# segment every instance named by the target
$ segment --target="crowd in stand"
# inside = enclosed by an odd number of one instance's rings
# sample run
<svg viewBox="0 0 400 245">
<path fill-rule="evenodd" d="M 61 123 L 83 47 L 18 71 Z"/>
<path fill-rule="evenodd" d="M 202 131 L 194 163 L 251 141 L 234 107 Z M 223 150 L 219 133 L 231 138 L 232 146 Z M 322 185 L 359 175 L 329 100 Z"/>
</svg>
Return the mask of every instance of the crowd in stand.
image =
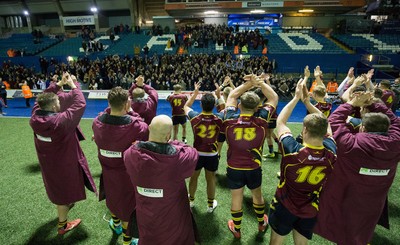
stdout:
<svg viewBox="0 0 400 245">
<path fill-rule="evenodd" d="M 184 90 L 193 90 L 195 82 L 202 80 L 202 90 L 211 91 L 215 89 L 214 82 L 222 83 L 225 76 L 231 76 L 234 84 L 237 86 L 241 84 L 241 78 L 244 74 L 253 73 L 259 74 L 263 73 L 273 73 L 275 65 L 274 61 L 270 61 L 263 57 L 254 57 L 247 59 L 234 59 L 227 53 L 213 55 L 199 54 L 190 56 L 172 55 L 167 54 L 159 56 L 155 55 L 148 57 L 130 57 L 108 56 L 103 59 L 91 60 L 85 57 L 77 60 L 79 61 L 68 63 L 59 63 L 53 59 L 49 61 L 42 57 L 40 61 L 41 74 L 36 74 L 34 68 L 27 68 L 20 65 L 16 65 L 11 62 L 4 62 L 0 75 L 5 80 L 9 81 L 11 88 L 18 88 L 18 84 L 26 79 L 31 88 L 35 88 L 35 84 L 41 79 L 48 80 L 55 74 L 60 75 L 67 70 L 77 75 L 78 79 L 82 84 L 84 89 L 110 89 L 117 86 L 121 86 L 125 88 L 129 88 L 136 77 L 140 75 L 144 75 L 147 84 L 158 90 L 172 90 L 175 84 L 180 84 Z M 283 83 L 288 84 L 290 93 L 294 88 L 294 83 L 293 79 L 288 81 L 279 77 L 272 78 L 272 86 L 277 90 L 281 87 Z M 286 88 L 281 91 L 288 92 Z"/>
<path fill-rule="evenodd" d="M 239 26 L 233 27 L 229 27 L 225 24 L 220 25 L 214 24 L 205 24 L 201 25 L 185 25 L 178 28 L 175 33 L 175 39 L 178 46 L 182 45 L 186 48 L 193 47 L 191 46 L 202 48 L 208 48 L 211 43 L 230 48 L 237 46 L 240 51 L 244 47 L 250 47 L 256 50 L 260 47 L 262 48 L 267 45 L 268 41 L 260 32 L 259 29 L 251 30 L 247 30 L 243 32 L 239 32 Z M 151 31 L 151 35 L 157 36 L 158 35 L 162 35 L 169 32 L 167 27 L 163 29 L 160 25 L 153 25 Z"/>
</svg>

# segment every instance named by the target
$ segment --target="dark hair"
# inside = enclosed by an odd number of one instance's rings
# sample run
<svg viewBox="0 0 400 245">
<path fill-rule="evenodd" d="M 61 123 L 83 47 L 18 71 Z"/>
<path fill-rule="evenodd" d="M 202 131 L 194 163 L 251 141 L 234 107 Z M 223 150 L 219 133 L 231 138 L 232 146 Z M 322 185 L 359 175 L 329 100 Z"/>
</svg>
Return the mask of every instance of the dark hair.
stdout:
<svg viewBox="0 0 400 245">
<path fill-rule="evenodd" d="M 362 124 L 367 132 L 374 132 L 385 133 L 388 131 L 390 124 L 390 120 L 388 116 L 382 113 L 371 112 L 365 114 L 362 119 Z"/>
<path fill-rule="evenodd" d="M 215 98 L 213 94 L 209 93 L 205 93 L 202 97 L 201 100 L 201 104 L 203 111 L 207 112 L 211 112 L 213 110 L 215 103 Z"/>
<path fill-rule="evenodd" d="M 128 99 L 129 95 L 128 91 L 118 86 L 111 89 L 108 94 L 108 101 L 111 107 L 112 108 L 118 110 L 122 110 L 124 107 Z"/>
<path fill-rule="evenodd" d="M 304 119 L 303 123 L 304 127 L 306 127 L 310 137 L 315 138 L 322 138 L 326 135 L 328 126 L 328 121 L 327 117 L 323 114 L 319 113 L 314 113 L 312 114 L 308 114 Z"/>
<path fill-rule="evenodd" d="M 42 93 L 37 96 L 37 102 L 41 110 L 52 111 L 52 107 L 57 100 L 58 96 L 55 94 L 51 92 L 44 92 L 46 93 Z"/>
<path fill-rule="evenodd" d="M 377 88 L 375 88 L 374 93 L 374 97 L 376 98 L 380 98 L 378 99 L 382 98 L 383 94 L 383 91 L 381 89 Z"/>
<path fill-rule="evenodd" d="M 252 91 L 257 94 L 261 101 L 264 101 L 266 98 L 264 94 L 265 93 L 263 93 L 261 88 L 257 88 Z"/>
<path fill-rule="evenodd" d="M 244 109 L 253 110 L 258 107 L 259 103 L 260 103 L 260 99 L 256 93 L 250 91 L 243 94 L 240 98 L 240 102 L 242 106 Z"/>
<path fill-rule="evenodd" d="M 367 90 L 365 89 L 367 88 L 361 85 L 360 86 L 356 86 L 354 90 L 353 89 L 353 93 L 358 92 L 366 92 Z"/>
</svg>

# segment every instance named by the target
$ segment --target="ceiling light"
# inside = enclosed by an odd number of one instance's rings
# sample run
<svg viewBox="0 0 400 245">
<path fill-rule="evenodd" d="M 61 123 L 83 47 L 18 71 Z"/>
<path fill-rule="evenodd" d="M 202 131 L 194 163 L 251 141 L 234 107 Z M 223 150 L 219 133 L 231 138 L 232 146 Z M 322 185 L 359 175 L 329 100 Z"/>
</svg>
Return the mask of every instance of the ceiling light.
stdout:
<svg viewBox="0 0 400 245">
<path fill-rule="evenodd" d="M 95 13 L 99 10 L 95 7 L 92 7 L 90 8 L 91 12 Z"/>
<path fill-rule="evenodd" d="M 205 11 L 204 14 L 209 15 L 216 14 L 220 13 L 217 11 L 211 10 L 209 11 Z"/>
<path fill-rule="evenodd" d="M 26 10 L 24 10 L 23 13 L 26 17 L 27 16 L 29 15 L 29 12 Z"/>
<path fill-rule="evenodd" d="M 315 11 L 312 9 L 302 9 L 297 11 L 300 13 L 311 13 Z"/>
<path fill-rule="evenodd" d="M 258 10 L 253 10 L 249 12 L 255 14 L 265 13 L 265 10 L 264 10 L 256 9 Z"/>
<path fill-rule="evenodd" d="M 151 20 L 146 20 L 145 23 L 148 24 L 152 24 L 155 23 Z"/>
</svg>

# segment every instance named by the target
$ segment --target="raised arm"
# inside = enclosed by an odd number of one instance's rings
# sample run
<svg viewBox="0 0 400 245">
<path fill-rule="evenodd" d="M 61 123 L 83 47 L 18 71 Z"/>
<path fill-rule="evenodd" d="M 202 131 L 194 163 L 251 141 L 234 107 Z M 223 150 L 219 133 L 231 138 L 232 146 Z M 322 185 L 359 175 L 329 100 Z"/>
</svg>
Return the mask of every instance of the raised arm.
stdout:
<svg viewBox="0 0 400 245">
<path fill-rule="evenodd" d="M 314 76 L 316 80 L 317 84 L 317 86 L 323 86 L 325 89 L 325 86 L 321 78 L 322 74 L 322 71 L 320 70 L 320 66 L 317 66 L 314 70 Z"/>
<path fill-rule="evenodd" d="M 198 82 L 194 84 L 195 88 L 192 95 L 191 96 L 187 101 L 184 106 L 184 109 L 185 115 L 189 115 L 187 114 L 192 110 L 191 108 L 196 98 L 199 93 L 200 85 L 201 87 L 201 82 Z"/>
<path fill-rule="evenodd" d="M 350 67 L 350 68 L 346 77 L 339 86 L 338 88 L 338 92 L 339 96 L 342 96 L 345 91 L 344 90 L 346 86 L 347 83 L 353 78 L 354 78 L 354 67 Z"/>
<path fill-rule="evenodd" d="M 226 102 L 226 107 L 234 106 L 235 108 L 237 105 L 237 101 L 239 97 L 253 86 L 251 80 L 250 82 L 249 76 L 253 76 L 251 75 L 246 75 L 245 78 L 245 79 L 249 80 L 247 81 L 241 85 L 235 88 L 229 95 Z"/>
<path fill-rule="evenodd" d="M 281 135 L 285 133 L 289 133 L 292 131 L 287 126 L 287 122 L 291 115 L 296 105 L 300 99 L 301 97 L 302 90 L 303 84 L 299 82 L 296 87 L 295 95 L 291 101 L 283 108 L 279 115 L 277 119 L 277 126 L 276 126 L 278 138 L 280 138 Z"/>
<path fill-rule="evenodd" d="M 276 109 L 276 108 L 278 104 L 279 98 L 277 94 L 272 88 L 271 86 L 264 82 L 260 84 L 260 87 L 264 95 L 268 100 L 267 102 L 271 105 Z"/>
<path fill-rule="evenodd" d="M 350 101 L 352 94 L 356 87 L 360 86 L 364 83 L 366 82 L 367 77 L 363 74 L 355 79 L 351 86 L 344 92 L 342 96 L 342 100 L 345 102 Z"/>
</svg>

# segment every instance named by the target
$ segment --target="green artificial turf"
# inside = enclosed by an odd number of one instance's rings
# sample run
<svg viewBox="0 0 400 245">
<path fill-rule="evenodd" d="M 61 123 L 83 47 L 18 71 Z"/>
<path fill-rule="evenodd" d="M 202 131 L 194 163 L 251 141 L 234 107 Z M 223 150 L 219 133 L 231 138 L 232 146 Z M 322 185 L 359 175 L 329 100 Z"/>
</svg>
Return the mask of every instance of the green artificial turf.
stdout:
<svg viewBox="0 0 400 245">
<path fill-rule="evenodd" d="M 57 216 L 55 206 L 47 199 L 34 146 L 32 131 L 26 118 L 19 119 L 13 118 L 0 118 L 0 150 L 1 192 L 0 207 L 1 212 L 0 239 L 0 245 L 17 244 L 122 244 L 122 238 L 114 236 L 103 218 L 104 213 L 109 215 L 104 202 L 98 202 L 94 194 L 87 191 L 87 199 L 76 204 L 69 214 L 69 219 L 80 218 L 84 221 L 78 228 L 62 237 L 56 235 Z M 232 235 L 227 228 L 227 222 L 230 218 L 230 192 L 226 185 L 226 144 L 224 146 L 217 177 L 217 185 L 216 198 L 218 202 L 218 208 L 211 214 L 206 213 L 207 199 L 205 192 L 205 184 L 204 173 L 201 174 L 195 201 L 194 215 L 199 228 L 202 244 L 216 245 L 225 244 L 269 244 L 270 229 L 263 237 L 258 234 L 256 218 L 252 208 L 252 202 L 249 190 L 245 190 L 245 195 L 243 208 L 244 214 L 242 225 L 242 239 L 238 241 L 234 240 Z M 378 226 L 376 230 L 372 244 L 399 244 L 400 238 L 400 202 L 399 177 L 396 177 L 389 195 L 389 206 L 391 229 L 390 231 Z M 91 125 L 93 120 L 81 120 L 81 126 L 88 140 L 80 142 L 87 158 L 94 178 L 98 186 L 101 168 L 97 158 L 95 143 L 90 140 L 92 134 Z M 273 196 L 278 180 L 275 173 L 279 170 L 279 158 L 263 161 L 263 180 L 262 189 L 265 200 L 269 203 Z M 316 234 L 310 244 L 332 244 Z M 301 124 L 290 124 L 293 133 L 297 134 L 300 130 Z M 289 235 L 284 244 L 293 244 L 293 239 Z M 188 129 L 188 142 L 192 143 L 192 132 Z M 175 229 L 171 227 L 171 233 Z"/>
</svg>

